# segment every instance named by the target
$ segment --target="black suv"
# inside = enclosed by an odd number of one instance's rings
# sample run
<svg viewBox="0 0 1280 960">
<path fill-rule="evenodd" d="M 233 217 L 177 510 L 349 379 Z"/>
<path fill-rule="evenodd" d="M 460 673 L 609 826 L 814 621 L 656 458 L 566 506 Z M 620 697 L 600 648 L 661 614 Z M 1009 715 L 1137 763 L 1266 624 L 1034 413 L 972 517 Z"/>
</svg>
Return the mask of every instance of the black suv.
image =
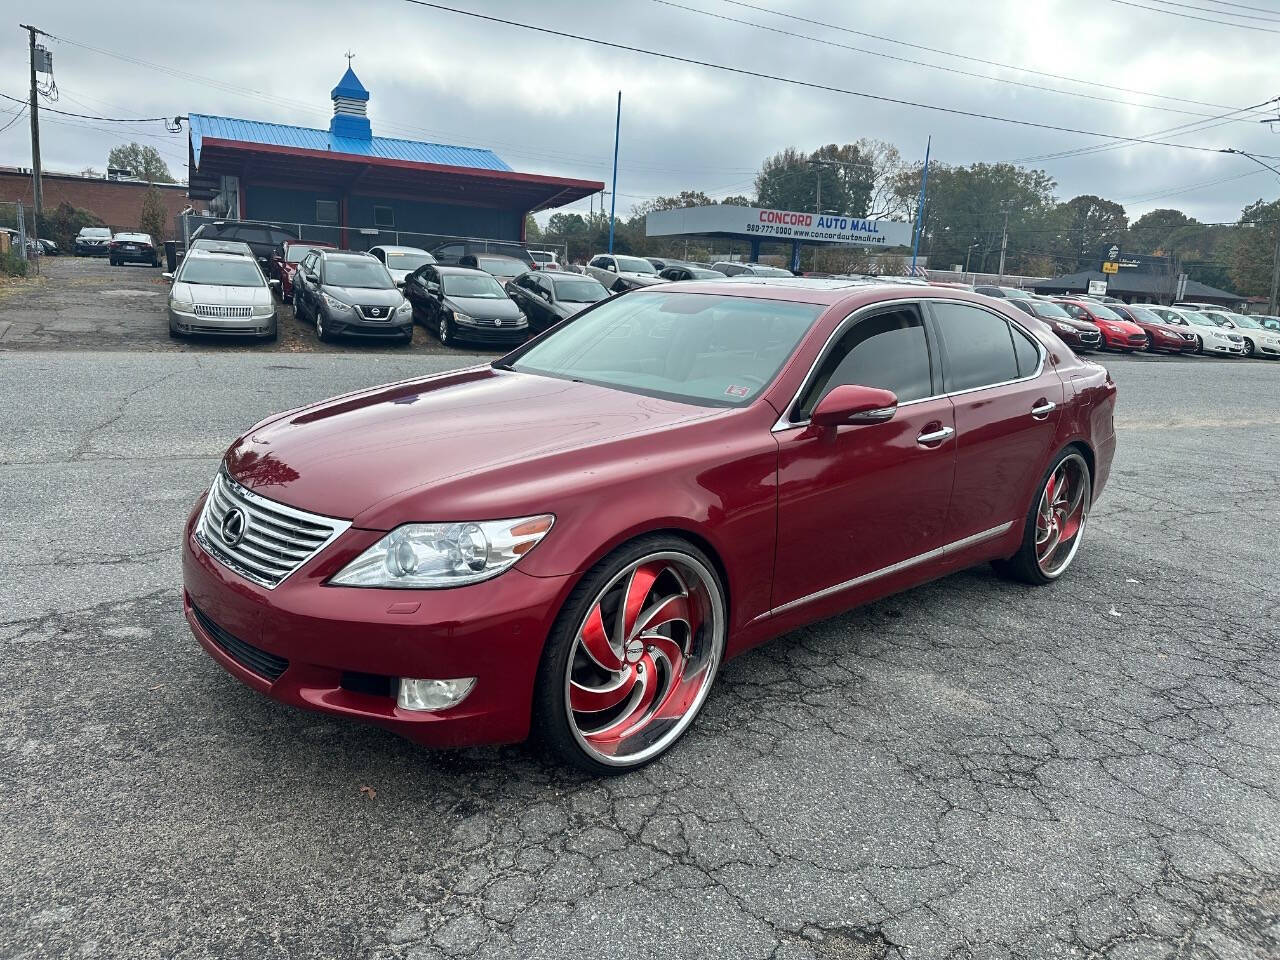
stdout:
<svg viewBox="0 0 1280 960">
<path fill-rule="evenodd" d="M 283 244 L 287 241 L 294 241 L 299 239 L 293 232 L 272 224 L 237 221 L 217 221 L 201 225 L 191 236 L 190 240 L 203 239 L 245 242 L 251 248 L 264 274 L 270 278 L 279 279 L 277 258 L 282 259 L 284 255 Z"/>
<path fill-rule="evenodd" d="M 439 246 L 430 251 L 440 264 L 453 265 L 460 265 L 461 258 L 468 255 L 481 255 L 488 254 L 514 258 L 523 261 L 529 269 L 538 269 L 528 250 L 518 243 L 497 241 L 453 241 Z"/>
</svg>

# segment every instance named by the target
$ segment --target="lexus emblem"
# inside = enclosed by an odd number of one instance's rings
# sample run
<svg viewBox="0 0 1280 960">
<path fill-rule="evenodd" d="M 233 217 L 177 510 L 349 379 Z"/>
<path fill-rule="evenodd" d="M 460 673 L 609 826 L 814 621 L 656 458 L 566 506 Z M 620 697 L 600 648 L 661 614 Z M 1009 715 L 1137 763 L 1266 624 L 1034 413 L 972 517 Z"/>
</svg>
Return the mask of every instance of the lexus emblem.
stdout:
<svg viewBox="0 0 1280 960">
<path fill-rule="evenodd" d="M 242 510 L 233 507 L 229 509 L 222 519 L 220 526 L 220 534 L 224 542 L 229 546 L 234 547 L 242 540 L 246 527 L 246 516 Z"/>
</svg>

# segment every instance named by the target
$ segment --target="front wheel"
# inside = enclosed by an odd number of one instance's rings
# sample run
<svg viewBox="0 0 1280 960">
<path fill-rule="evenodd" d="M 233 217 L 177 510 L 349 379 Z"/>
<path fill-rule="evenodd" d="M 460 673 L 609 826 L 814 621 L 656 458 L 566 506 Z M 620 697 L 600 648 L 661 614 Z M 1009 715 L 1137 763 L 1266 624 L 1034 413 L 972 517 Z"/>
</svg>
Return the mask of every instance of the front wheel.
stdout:
<svg viewBox="0 0 1280 960">
<path fill-rule="evenodd" d="M 323 342 L 332 342 L 333 336 L 326 327 L 324 323 L 324 311 L 321 309 L 315 313 L 314 322 L 318 339 Z"/>
<path fill-rule="evenodd" d="M 1252 340 L 1248 338 L 1244 338 L 1244 357 L 1253 357 L 1256 349 Z"/>
<path fill-rule="evenodd" d="M 442 346 L 452 346 L 456 340 L 456 334 L 451 319 L 446 315 L 441 312 L 438 316 L 438 339 Z"/>
<path fill-rule="evenodd" d="M 1043 585 L 1058 579 L 1072 563 L 1078 549 L 1091 505 L 1092 479 L 1089 468 L 1082 455 L 1075 448 L 1069 448 L 1058 455 L 1048 470 L 1025 522 L 1022 546 L 1013 557 L 994 564 L 998 573 L 1034 585 Z"/>
<path fill-rule="evenodd" d="M 1195 353 L 1203 355 L 1204 353 L 1204 347 L 1202 339 L 1198 334 L 1195 339 Z"/>
<path fill-rule="evenodd" d="M 727 619 L 723 588 L 710 560 L 689 542 L 671 535 L 650 535 L 624 545 L 596 564 L 570 594 L 550 633 L 538 671 L 534 708 L 535 733 L 563 760 L 595 774 L 616 774 L 643 766 L 668 751 L 693 722 L 711 688 L 724 652 Z"/>
</svg>

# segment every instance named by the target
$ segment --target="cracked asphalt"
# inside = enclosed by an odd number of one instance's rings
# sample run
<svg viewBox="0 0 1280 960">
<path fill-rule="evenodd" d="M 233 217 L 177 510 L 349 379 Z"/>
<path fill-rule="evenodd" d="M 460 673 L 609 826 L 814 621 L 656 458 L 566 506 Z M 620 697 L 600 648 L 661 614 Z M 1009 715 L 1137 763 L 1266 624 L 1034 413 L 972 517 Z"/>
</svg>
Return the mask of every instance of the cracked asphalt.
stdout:
<svg viewBox="0 0 1280 960">
<path fill-rule="evenodd" d="M 1106 358 L 1121 388 L 1116 468 L 1070 575 L 1048 589 L 1022 588 L 981 567 L 783 636 L 727 665 L 698 722 L 671 755 L 637 774 L 599 782 L 558 767 L 522 747 L 430 753 L 382 731 L 300 712 L 269 701 L 230 679 L 192 640 L 181 614 L 178 545 L 182 521 L 233 434 L 265 414 L 345 390 L 468 361 L 465 357 L 385 353 L 99 352 L 0 352 L 0 503 L 0 642 L 5 670 L 0 718 L 0 958 L 598 958 L 1178 958 L 1250 960 L 1280 956 L 1280 634 L 1275 553 L 1280 364 Z"/>
</svg>

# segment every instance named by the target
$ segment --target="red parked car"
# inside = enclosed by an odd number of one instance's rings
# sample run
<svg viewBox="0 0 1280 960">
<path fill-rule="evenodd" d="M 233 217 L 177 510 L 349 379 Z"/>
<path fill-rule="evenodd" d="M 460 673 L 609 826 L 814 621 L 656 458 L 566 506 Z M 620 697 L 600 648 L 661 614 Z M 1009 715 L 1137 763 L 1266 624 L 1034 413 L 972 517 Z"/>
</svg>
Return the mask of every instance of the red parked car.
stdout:
<svg viewBox="0 0 1280 960">
<path fill-rule="evenodd" d="M 293 277 L 303 258 L 313 249 L 336 249 L 335 245 L 327 242 L 305 241 L 284 241 L 283 246 L 283 255 L 275 258 L 280 280 L 280 296 L 282 302 L 291 302 L 293 297 Z"/>
<path fill-rule="evenodd" d="M 1130 352 L 1146 349 L 1148 336 L 1140 326 L 1125 319 L 1108 306 L 1096 301 L 1066 297 L 1054 297 L 1054 302 L 1061 304 L 1073 318 L 1087 321 L 1097 326 L 1102 337 L 1099 350 L 1114 349 Z"/>
<path fill-rule="evenodd" d="M 376 387 L 266 418 L 234 442 L 186 524 L 183 610 L 208 654 L 243 683 L 288 704 L 379 724 L 427 745 L 515 742 L 535 733 L 568 761 L 599 774 L 636 768 L 669 749 L 698 714 L 722 662 L 786 630 L 988 560 L 1006 575 L 1046 585 L 1068 570 L 1113 461 L 1116 387 L 1104 367 L 1080 359 L 1056 337 L 986 297 L 941 288 L 822 280 L 751 278 L 655 286 L 597 303 L 491 364 Z"/>
<path fill-rule="evenodd" d="M 1108 308 L 1127 320 L 1141 327 L 1148 339 L 1146 350 L 1151 352 L 1194 353 L 1197 349 L 1197 342 L 1194 334 L 1166 322 L 1156 313 L 1142 305 L 1108 304 Z"/>
</svg>

